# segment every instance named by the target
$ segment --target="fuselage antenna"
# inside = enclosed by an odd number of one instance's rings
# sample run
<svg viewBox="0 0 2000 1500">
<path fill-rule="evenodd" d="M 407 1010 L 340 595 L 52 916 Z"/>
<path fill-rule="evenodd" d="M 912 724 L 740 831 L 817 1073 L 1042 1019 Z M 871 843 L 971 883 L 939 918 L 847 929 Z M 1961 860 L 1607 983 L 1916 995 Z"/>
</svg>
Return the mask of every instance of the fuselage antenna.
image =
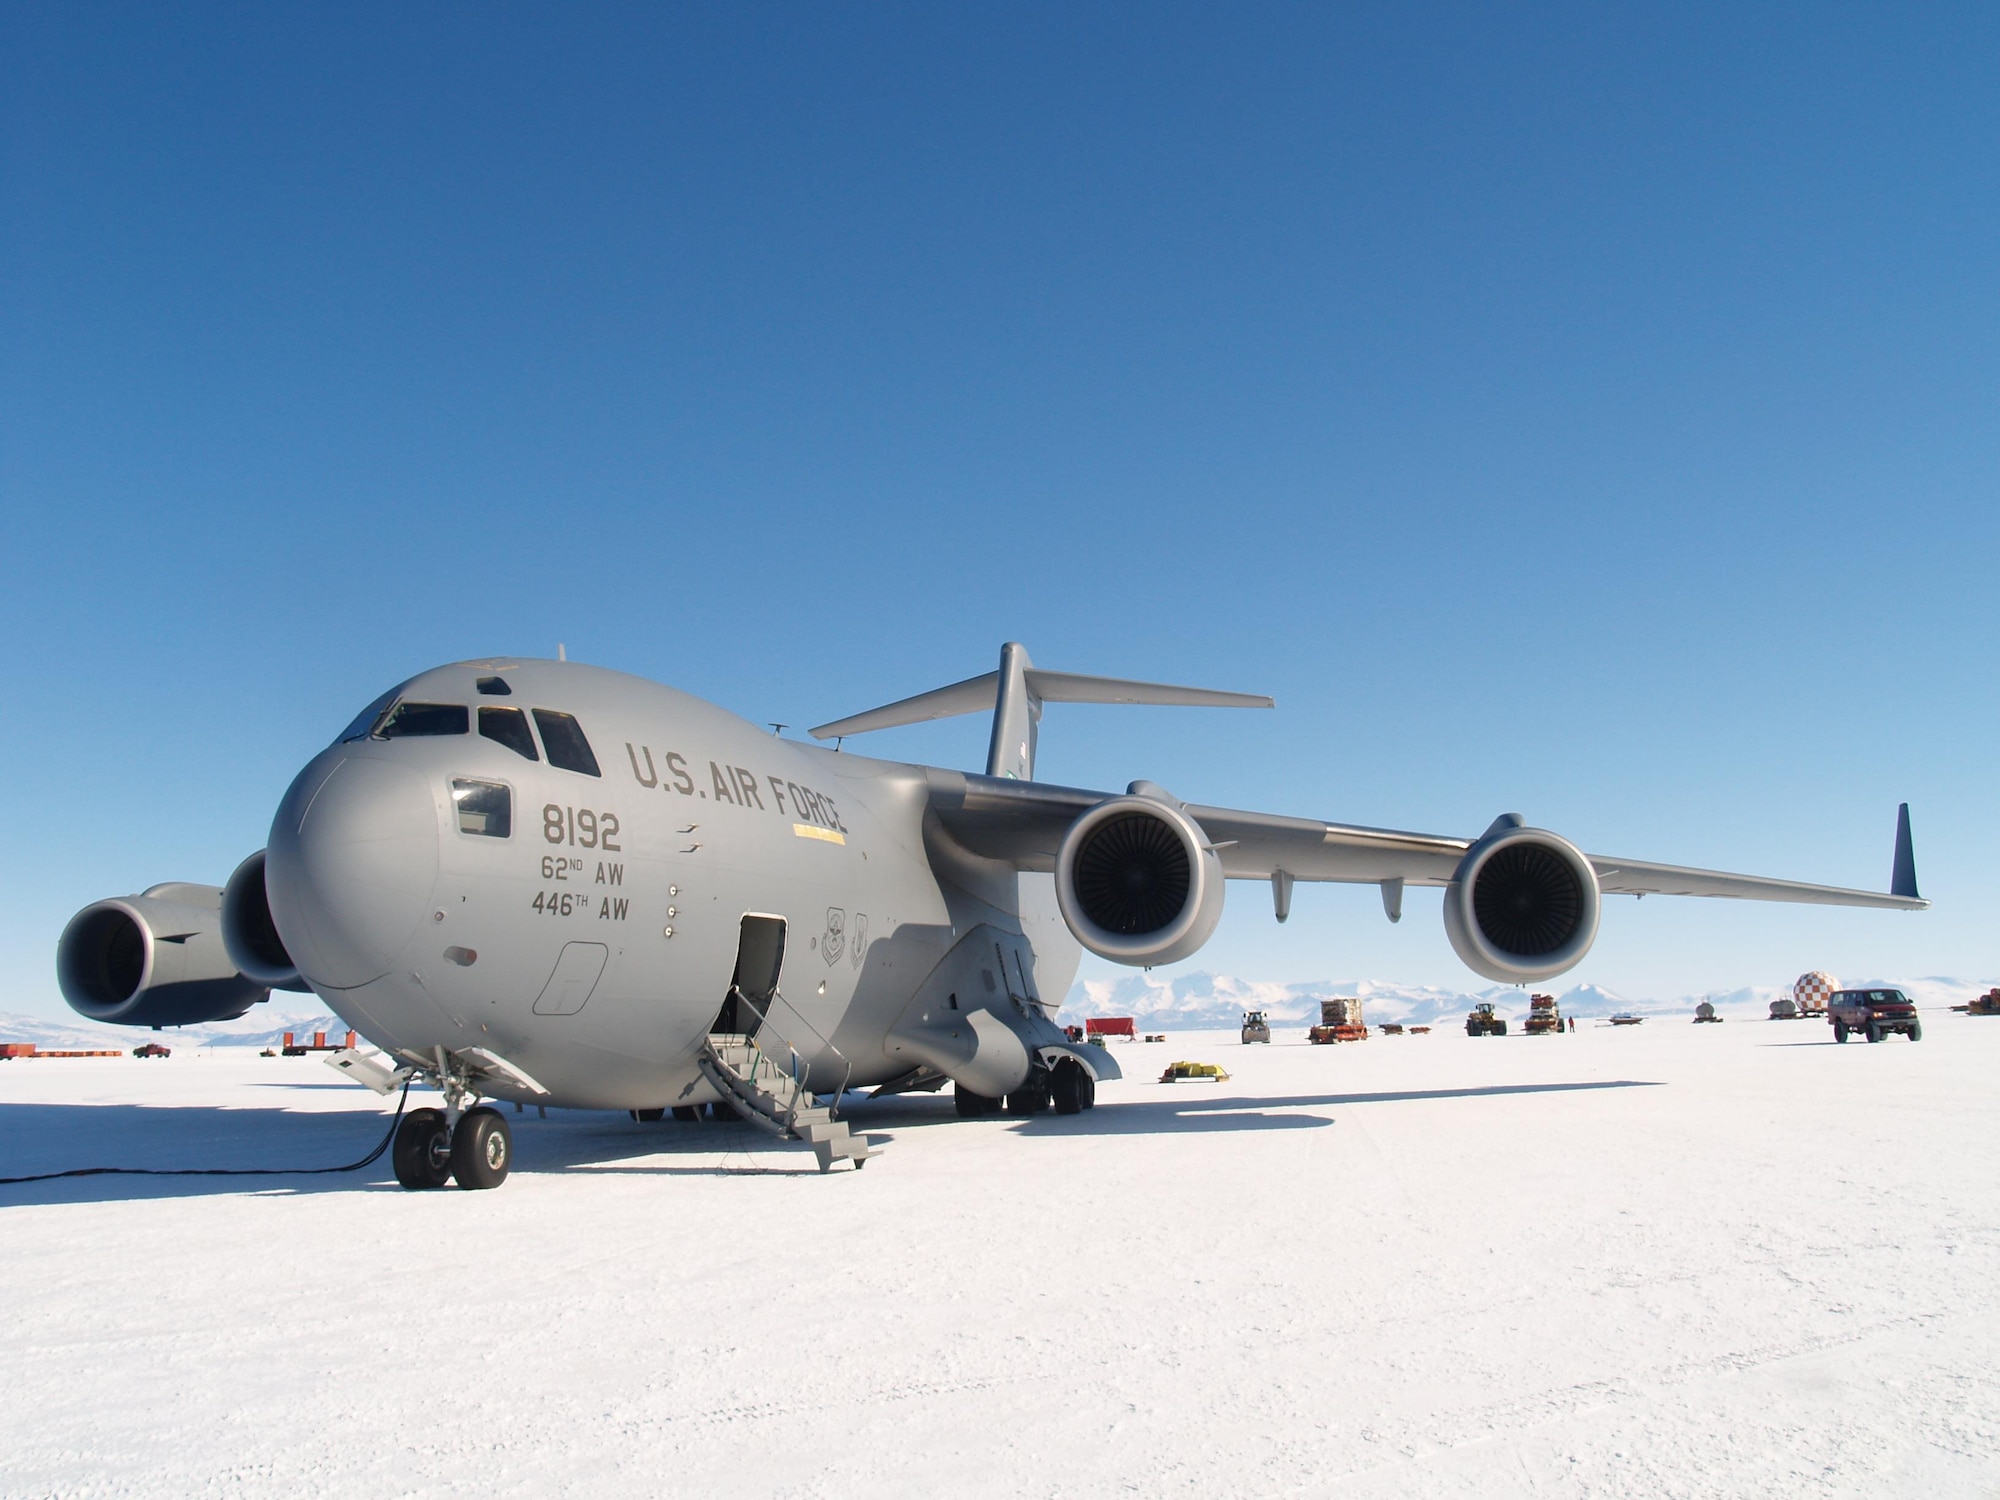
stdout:
<svg viewBox="0 0 2000 1500">
<path fill-rule="evenodd" d="M 558 662 L 566 662 L 566 648 L 564 644 L 559 641 L 558 648 Z"/>
</svg>

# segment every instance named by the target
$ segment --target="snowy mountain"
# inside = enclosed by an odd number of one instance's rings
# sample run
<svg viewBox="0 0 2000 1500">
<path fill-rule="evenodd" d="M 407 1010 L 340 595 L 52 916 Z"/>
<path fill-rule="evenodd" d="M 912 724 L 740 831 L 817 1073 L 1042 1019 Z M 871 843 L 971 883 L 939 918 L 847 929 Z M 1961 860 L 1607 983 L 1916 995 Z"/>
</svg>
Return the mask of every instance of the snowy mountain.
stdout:
<svg viewBox="0 0 2000 1500">
<path fill-rule="evenodd" d="M 333 1042 L 343 1037 L 348 1026 L 332 1015 L 316 997 L 277 993 L 234 1021 L 165 1028 L 156 1034 L 148 1028 L 104 1025 L 76 1016 L 62 1021 L 0 1012 L 0 1042 L 30 1042 L 41 1048 L 129 1049 L 148 1041 L 158 1041 L 170 1047 L 243 1046 L 259 1048 L 278 1045 L 287 1030 L 296 1033 L 301 1041 L 309 1041 L 313 1031 L 326 1031 Z"/>
</svg>

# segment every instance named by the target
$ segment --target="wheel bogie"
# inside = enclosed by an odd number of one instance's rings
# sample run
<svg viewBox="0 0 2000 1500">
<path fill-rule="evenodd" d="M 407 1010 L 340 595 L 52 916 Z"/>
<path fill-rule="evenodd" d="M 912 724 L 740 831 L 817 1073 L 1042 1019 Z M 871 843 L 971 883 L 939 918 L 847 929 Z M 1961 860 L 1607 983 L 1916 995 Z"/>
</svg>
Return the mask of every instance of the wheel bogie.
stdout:
<svg viewBox="0 0 2000 1500">
<path fill-rule="evenodd" d="M 1049 1092 L 1055 1111 L 1063 1115 L 1075 1115 L 1089 1106 L 1087 1098 L 1092 1081 L 1089 1074 L 1079 1062 L 1064 1059 L 1051 1074 Z"/>
<path fill-rule="evenodd" d="M 954 1100 L 957 1114 L 964 1118 L 977 1118 L 991 1115 L 1000 1109 L 1000 1100 L 968 1090 L 961 1082 L 954 1085 Z"/>
</svg>

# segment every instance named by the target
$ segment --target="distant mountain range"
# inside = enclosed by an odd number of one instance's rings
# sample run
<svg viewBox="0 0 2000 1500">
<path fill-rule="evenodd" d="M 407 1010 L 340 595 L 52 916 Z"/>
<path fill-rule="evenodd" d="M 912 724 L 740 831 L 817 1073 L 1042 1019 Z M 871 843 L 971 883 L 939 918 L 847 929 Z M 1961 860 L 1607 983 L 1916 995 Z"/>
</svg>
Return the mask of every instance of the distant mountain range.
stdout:
<svg viewBox="0 0 2000 1500">
<path fill-rule="evenodd" d="M 286 1030 L 296 1033 L 302 1041 L 310 1041 L 313 1031 L 327 1031 L 330 1041 L 340 1041 L 348 1027 L 313 997 L 285 993 L 258 1005 L 235 1021 L 165 1029 L 156 1034 L 151 1029 L 97 1024 L 78 1016 L 56 1021 L 19 1014 L 0 1013 L 0 1041 L 34 1043 L 38 1048 L 126 1049 L 154 1040 L 170 1047 L 236 1046 L 261 1047 L 279 1045 Z"/>
<path fill-rule="evenodd" d="M 1074 1025 L 1089 1017 L 1130 1016 L 1144 1028 L 1194 1030 L 1236 1027 L 1246 1010 L 1261 1009 L 1275 1022 L 1303 1026 L 1317 1023 L 1320 1000 L 1346 996 L 1362 998 L 1368 1023 L 1426 1024 L 1462 1018 L 1476 1002 L 1492 1001 L 1500 1014 L 1511 1017 L 1527 1013 L 1529 989 L 1501 986 L 1465 991 L 1428 986 L 1404 986 L 1361 980 L 1282 983 L 1246 980 L 1200 972 L 1166 978 L 1141 971 L 1115 978 L 1078 981 L 1066 998 L 1061 1019 Z M 1589 1019 L 1625 1012 L 1644 1015 L 1691 1014 L 1698 1003 L 1709 999 L 1722 1014 L 1766 1016 L 1771 1001 L 1791 995 L 1790 985 L 1759 986 L 1663 1001 L 1625 996 L 1592 984 L 1537 991 L 1556 994 L 1561 1013 Z M 1993 982 L 1934 977 L 1916 980 L 1860 979 L 1854 984 L 1896 984 L 1925 1007 L 1961 1004 L 1990 988 Z"/>
</svg>

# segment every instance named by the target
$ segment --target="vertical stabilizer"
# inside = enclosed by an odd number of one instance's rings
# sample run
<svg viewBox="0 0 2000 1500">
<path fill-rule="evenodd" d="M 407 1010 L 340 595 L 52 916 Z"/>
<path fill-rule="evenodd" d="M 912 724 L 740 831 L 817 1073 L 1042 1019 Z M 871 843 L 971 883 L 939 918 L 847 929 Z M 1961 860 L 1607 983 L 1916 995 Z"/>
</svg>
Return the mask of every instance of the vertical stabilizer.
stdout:
<svg viewBox="0 0 2000 1500">
<path fill-rule="evenodd" d="M 1028 678 L 1033 665 L 1024 646 L 1010 641 L 1002 647 L 986 775 L 1033 781 L 1038 728 L 1043 699 L 1032 688 Z"/>
<path fill-rule="evenodd" d="M 1914 865 L 1914 855 L 1908 803 L 1901 803 L 1899 809 L 1890 894 L 1920 900 Z"/>
</svg>

